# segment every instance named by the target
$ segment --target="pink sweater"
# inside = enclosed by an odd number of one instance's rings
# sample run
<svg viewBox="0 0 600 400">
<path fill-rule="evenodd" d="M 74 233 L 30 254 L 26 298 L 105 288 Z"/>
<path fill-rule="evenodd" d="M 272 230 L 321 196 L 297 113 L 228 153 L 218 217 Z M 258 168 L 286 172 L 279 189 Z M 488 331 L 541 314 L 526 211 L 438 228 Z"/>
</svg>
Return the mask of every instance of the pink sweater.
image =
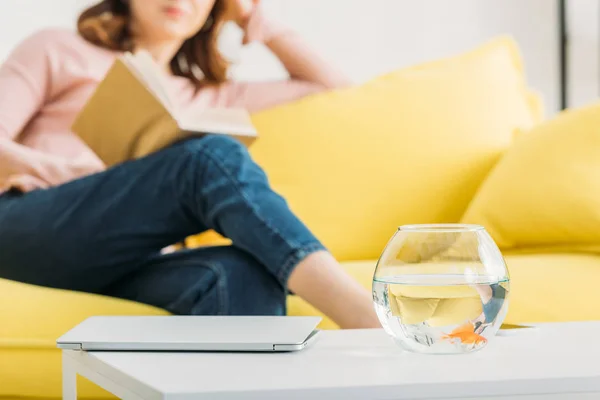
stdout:
<svg viewBox="0 0 600 400">
<path fill-rule="evenodd" d="M 0 68 L 0 141 L 7 139 L 48 154 L 71 159 L 81 157 L 95 157 L 87 147 L 70 129 L 75 117 L 107 72 L 118 54 L 90 44 L 74 32 L 66 30 L 48 29 L 32 35 L 19 45 Z M 255 83 L 229 82 L 216 87 L 208 87 L 197 92 L 187 78 L 171 77 L 171 94 L 181 107 L 189 111 L 207 106 L 244 107 L 251 111 L 256 111 L 315 91 L 314 84 L 294 81 Z M 12 168 L 10 158 L 0 152 L 0 193 L 8 177 L 18 172 Z"/>
</svg>

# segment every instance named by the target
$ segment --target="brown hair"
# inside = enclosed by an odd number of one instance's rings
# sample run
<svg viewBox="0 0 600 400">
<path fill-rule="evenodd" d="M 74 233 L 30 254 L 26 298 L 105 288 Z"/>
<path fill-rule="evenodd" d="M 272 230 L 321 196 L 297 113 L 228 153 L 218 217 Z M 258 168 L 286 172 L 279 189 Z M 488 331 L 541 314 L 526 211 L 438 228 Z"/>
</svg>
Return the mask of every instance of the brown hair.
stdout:
<svg viewBox="0 0 600 400">
<path fill-rule="evenodd" d="M 188 78 L 198 87 L 211 83 L 220 83 L 226 80 L 228 64 L 218 50 L 217 40 L 219 31 L 224 22 L 224 0 L 216 0 L 215 4 L 205 26 L 191 38 L 185 41 L 180 49 L 171 62 L 171 70 L 175 75 Z M 133 51 L 133 42 L 130 27 L 131 15 L 128 0 L 105 0 L 85 10 L 80 16 L 77 25 L 80 35 L 89 42 L 104 48 L 117 51 Z M 198 76 L 194 71 L 194 66 L 200 69 L 204 76 Z"/>
</svg>

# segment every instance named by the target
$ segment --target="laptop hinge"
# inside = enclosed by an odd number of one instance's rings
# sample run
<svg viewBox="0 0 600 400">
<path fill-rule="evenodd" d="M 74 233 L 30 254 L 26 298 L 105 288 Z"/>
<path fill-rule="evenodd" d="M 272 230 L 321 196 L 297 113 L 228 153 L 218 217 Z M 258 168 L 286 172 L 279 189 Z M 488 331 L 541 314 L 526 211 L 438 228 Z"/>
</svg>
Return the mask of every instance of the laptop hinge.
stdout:
<svg viewBox="0 0 600 400">
<path fill-rule="evenodd" d="M 81 343 L 60 343 L 58 346 L 59 348 L 69 350 L 82 350 L 82 346 Z"/>
</svg>

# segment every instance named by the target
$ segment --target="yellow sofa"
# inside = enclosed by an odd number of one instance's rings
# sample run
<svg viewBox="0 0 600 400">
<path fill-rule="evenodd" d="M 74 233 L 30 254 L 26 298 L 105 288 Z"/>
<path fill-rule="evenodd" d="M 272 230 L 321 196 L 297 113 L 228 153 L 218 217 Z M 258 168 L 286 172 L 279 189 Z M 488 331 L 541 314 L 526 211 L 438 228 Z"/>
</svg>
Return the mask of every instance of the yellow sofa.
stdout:
<svg viewBox="0 0 600 400">
<path fill-rule="evenodd" d="M 321 94 L 253 115 L 261 137 L 251 150 L 254 157 L 265 169 L 274 188 L 285 196 L 293 210 L 301 217 L 343 263 L 344 268 L 369 289 L 377 257 L 398 225 L 410 223 L 459 222 L 488 175 L 511 147 L 516 133 L 526 131 L 542 121 L 543 111 L 539 99 L 526 85 L 518 49 L 510 38 L 501 37 L 460 55 L 392 72 L 357 87 Z M 55 339 L 77 323 L 91 315 L 165 315 L 163 310 L 136 303 L 94 295 L 37 287 L 0 279 L 0 398 L 60 398 L 60 353 L 55 347 Z M 508 247 L 503 249 L 511 276 L 511 297 L 507 323 L 600 319 L 599 294 L 594 284 L 600 277 L 600 257 L 591 252 L 527 251 Z M 287 309 L 290 315 L 321 314 L 300 299 L 290 295 Z M 106 398 L 107 394 L 82 380 L 78 389 L 82 398 Z M 223 240 L 210 233 L 188 239 L 188 245 L 195 246 L 218 243 Z M 337 328 L 326 318 L 321 327 L 327 329 Z"/>
</svg>

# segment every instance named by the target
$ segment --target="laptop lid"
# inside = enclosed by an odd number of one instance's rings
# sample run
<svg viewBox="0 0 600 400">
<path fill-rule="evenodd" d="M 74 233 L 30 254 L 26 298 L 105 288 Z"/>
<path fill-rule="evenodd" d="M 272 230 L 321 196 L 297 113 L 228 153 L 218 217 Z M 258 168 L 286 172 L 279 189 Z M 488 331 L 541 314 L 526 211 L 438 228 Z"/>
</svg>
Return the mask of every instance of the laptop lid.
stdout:
<svg viewBox="0 0 600 400">
<path fill-rule="evenodd" d="M 87 319 L 66 333 L 57 340 L 57 347 L 64 349 L 99 351 L 291 351 L 303 349 L 316 335 L 320 317 L 237 316 L 98 316 Z"/>
</svg>

